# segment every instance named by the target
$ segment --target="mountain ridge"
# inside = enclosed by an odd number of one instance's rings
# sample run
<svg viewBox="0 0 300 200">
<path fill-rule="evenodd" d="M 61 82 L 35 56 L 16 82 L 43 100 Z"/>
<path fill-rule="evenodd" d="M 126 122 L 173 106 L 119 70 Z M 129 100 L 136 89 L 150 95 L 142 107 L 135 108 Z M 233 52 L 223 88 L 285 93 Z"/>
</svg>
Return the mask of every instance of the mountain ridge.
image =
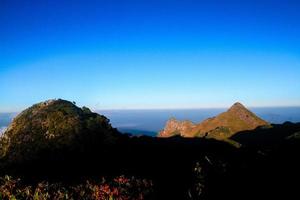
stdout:
<svg viewBox="0 0 300 200">
<path fill-rule="evenodd" d="M 270 125 L 269 123 L 255 115 L 255 114 L 246 108 L 242 103 L 236 102 L 225 112 L 221 113 L 214 117 L 208 118 L 197 124 L 191 122 L 187 124 L 188 120 L 182 121 L 177 121 L 174 117 L 167 121 L 166 125 L 163 130 L 159 132 L 158 137 L 169 137 L 175 135 L 180 135 L 184 137 L 205 137 L 219 139 L 224 139 L 229 138 L 236 133 L 242 131 L 248 130 L 252 130 L 260 126 L 266 126 Z"/>
</svg>

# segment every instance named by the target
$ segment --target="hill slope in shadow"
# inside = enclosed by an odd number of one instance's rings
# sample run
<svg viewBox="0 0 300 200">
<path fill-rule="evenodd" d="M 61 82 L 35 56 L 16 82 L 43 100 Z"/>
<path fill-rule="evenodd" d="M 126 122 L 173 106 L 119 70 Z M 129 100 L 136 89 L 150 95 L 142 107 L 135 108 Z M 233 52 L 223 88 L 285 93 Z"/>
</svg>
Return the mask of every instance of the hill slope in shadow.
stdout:
<svg viewBox="0 0 300 200">
<path fill-rule="evenodd" d="M 153 180 L 154 188 L 154 193 L 151 199 L 205 199 L 228 198 L 234 199 L 257 198 L 270 198 L 282 196 L 288 199 L 295 195 L 299 197 L 296 184 L 299 180 L 299 172 L 298 153 L 300 149 L 299 137 L 300 124 L 287 123 L 280 125 L 273 125 L 269 129 L 260 128 L 249 131 L 239 132 L 230 139 L 240 143 L 242 147 L 238 148 L 227 143 L 213 139 L 201 138 L 185 138 L 178 136 L 166 138 L 156 138 L 144 136 L 139 137 L 121 134 L 110 126 L 106 118 L 93 114 L 88 110 L 79 108 L 69 102 L 62 101 L 44 109 L 34 107 L 22 113 L 15 121 L 11 127 L 1 139 L 1 150 L 0 171 L 1 175 L 7 174 L 21 177 L 29 183 L 46 180 L 72 183 L 92 178 L 97 178 L 102 176 L 111 177 L 122 175 L 139 177 Z M 70 131 L 65 131 L 66 129 L 55 128 L 51 129 L 56 137 L 47 138 L 47 132 L 52 116 L 47 109 L 56 115 L 61 112 L 67 107 L 73 112 L 69 115 L 79 119 L 80 131 L 74 133 L 73 128 L 77 126 L 77 122 L 71 126 Z M 68 113 L 52 123 L 69 123 Z M 90 119 L 93 123 L 88 127 Z M 26 148 L 31 148 L 29 154 Z M 30 142 L 23 142 L 27 138 Z M 31 129 L 24 128 L 30 125 Z M 58 144 L 56 138 L 60 138 Z"/>
</svg>

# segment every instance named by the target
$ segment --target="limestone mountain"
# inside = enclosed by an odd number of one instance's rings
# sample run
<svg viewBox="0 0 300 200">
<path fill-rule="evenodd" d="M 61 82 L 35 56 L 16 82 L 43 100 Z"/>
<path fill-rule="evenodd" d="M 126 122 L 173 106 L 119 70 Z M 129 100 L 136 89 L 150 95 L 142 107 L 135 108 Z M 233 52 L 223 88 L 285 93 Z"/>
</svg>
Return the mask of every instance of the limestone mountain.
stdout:
<svg viewBox="0 0 300 200">
<path fill-rule="evenodd" d="M 180 135 L 184 137 L 205 137 L 219 139 L 225 139 L 230 137 L 236 133 L 242 131 L 248 130 L 252 130 L 260 126 L 264 126 L 269 125 L 269 123 L 260 118 L 250 111 L 244 106 L 238 102 L 233 105 L 225 112 L 222 113 L 215 117 L 207 119 L 198 124 L 195 124 L 189 121 L 185 121 L 181 122 L 173 118 L 168 121 L 164 129 L 159 133 L 158 137 L 169 137 L 175 135 Z"/>
<path fill-rule="evenodd" d="M 168 137 L 172 135 L 186 135 L 191 132 L 192 132 L 196 125 L 192 123 L 193 122 L 187 120 L 181 121 L 179 121 L 172 117 L 173 118 L 169 119 L 163 131 L 160 132 L 159 136 L 162 137 Z"/>
<path fill-rule="evenodd" d="M 100 145 L 106 143 L 112 142 L 118 133 L 116 129 L 113 129 L 106 117 L 92 112 L 87 107 L 79 108 L 75 104 L 65 100 L 57 99 L 59 100 L 50 100 L 36 104 L 20 113 L 12 122 L 0 139 L 0 159 L 5 159 L 12 162 L 21 162 L 25 159 L 29 160 L 34 158 L 42 151 L 66 149 L 71 150 L 88 148 L 94 145 Z"/>
</svg>

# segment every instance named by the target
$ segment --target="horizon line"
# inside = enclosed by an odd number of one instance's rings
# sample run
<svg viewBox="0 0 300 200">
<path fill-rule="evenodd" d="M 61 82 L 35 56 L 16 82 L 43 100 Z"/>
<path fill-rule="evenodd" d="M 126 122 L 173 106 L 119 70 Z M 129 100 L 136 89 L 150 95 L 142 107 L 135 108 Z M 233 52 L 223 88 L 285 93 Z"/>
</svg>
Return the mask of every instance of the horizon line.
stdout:
<svg viewBox="0 0 300 200">
<path fill-rule="evenodd" d="M 143 107 L 133 108 L 135 107 L 129 108 L 105 108 L 97 108 L 87 107 L 90 109 L 95 112 L 100 111 L 117 111 L 136 110 L 188 110 L 207 109 L 229 109 L 232 105 L 227 107 L 225 106 L 207 107 L 164 107 Z M 300 105 L 281 105 L 263 106 L 247 106 L 243 104 L 246 108 L 251 108 L 249 109 L 256 108 L 293 108 L 300 107 Z M 30 106 L 23 109 L 11 111 L 0 111 L 1 114 L 6 113 L 19 113 L 28 108 L 32 106 Z M 80 108 L 85 107 L 83 106 L 79 106 L 75 104 L 76 106 Z"/>
<path fill-rule="evenodd" d="M 148 108 L 142 108 L 144 107 L 138 108 L 99 108 L 91 109 L 95 111 L 106 110 L 185 110 L 202 109 L 228 109 L 232 106 L 227 107 L 223 106 L 217 106 L 215 107 L 175 107 L 167 108 L 169 107 L 162 108 L 158 107 Z M 285 108 L 300 107 L 300 105 L 289 105 L 291 106 L 285 105 L 276 105 L 274 106 L 244 106 L 247 108 Z"/>
</svg>

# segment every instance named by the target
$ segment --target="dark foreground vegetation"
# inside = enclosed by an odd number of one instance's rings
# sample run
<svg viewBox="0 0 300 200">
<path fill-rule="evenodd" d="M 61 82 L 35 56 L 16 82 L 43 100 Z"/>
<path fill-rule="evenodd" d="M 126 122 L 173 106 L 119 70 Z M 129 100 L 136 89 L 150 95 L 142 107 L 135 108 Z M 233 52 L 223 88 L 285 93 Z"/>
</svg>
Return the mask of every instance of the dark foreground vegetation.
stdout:
<svg viewBox="0 0 300 200">
<path fill-rule="evenodd" d="M 299 199 L 299 177 L 300 124 L 287 123 L 280 125 L 274 125 L 270 128 L 258 128 L 252 131 L 239 132 L 230 139 L 242 145 L 238 147 L 231 142 L 219 141 L 213 139 L 193 138 L 184 138 L 177 136 L 169 138 L 136 137 L 120 134 L 117 130 L 108 128 L 105 134 L 112 132 L 108 140 L 99 131 L 92 135 L 89 129 L 82 128 L 82 135 L 88 134 L 81 138 L 80 143 L 68 143 L 52 148 L 36 148 L 29 150 L 30 154 L 16 144 L 12 147 L 5 147 L 7 153 L 0 159 L 0 171 L 2 178 L 0 182 L 0 199 L 153 199 L 270 199 L 274 198 L 291 199 Z M 41 139 L 47 147 L 52 141 Z"/>
<path fill-rule="evenodd" d="M 111 199 L 122 200 L 131 199 L 136 200 L 147 199 L 153 193 L 152 188 L 152 182 L 144 179 L 137 179 L 133 177 L 127 178 L 123 176 L 117 177 L 110 181 L 103 178 L 99 180 L 89 181 L 88 179 L 85 183 L 75 184 L 68 184 L 60 182 L 52 183 L 45 181 L 32 184 L 28 185 L 28 183 L 22 183 L 22 179 L 14 179 L 10 176 L 6 176 L 0 179 L 0 199 L 13 199 L 11 200 L 20 199 L 50 200 L 69 199 L 101 200 Z"/>
</svg>

